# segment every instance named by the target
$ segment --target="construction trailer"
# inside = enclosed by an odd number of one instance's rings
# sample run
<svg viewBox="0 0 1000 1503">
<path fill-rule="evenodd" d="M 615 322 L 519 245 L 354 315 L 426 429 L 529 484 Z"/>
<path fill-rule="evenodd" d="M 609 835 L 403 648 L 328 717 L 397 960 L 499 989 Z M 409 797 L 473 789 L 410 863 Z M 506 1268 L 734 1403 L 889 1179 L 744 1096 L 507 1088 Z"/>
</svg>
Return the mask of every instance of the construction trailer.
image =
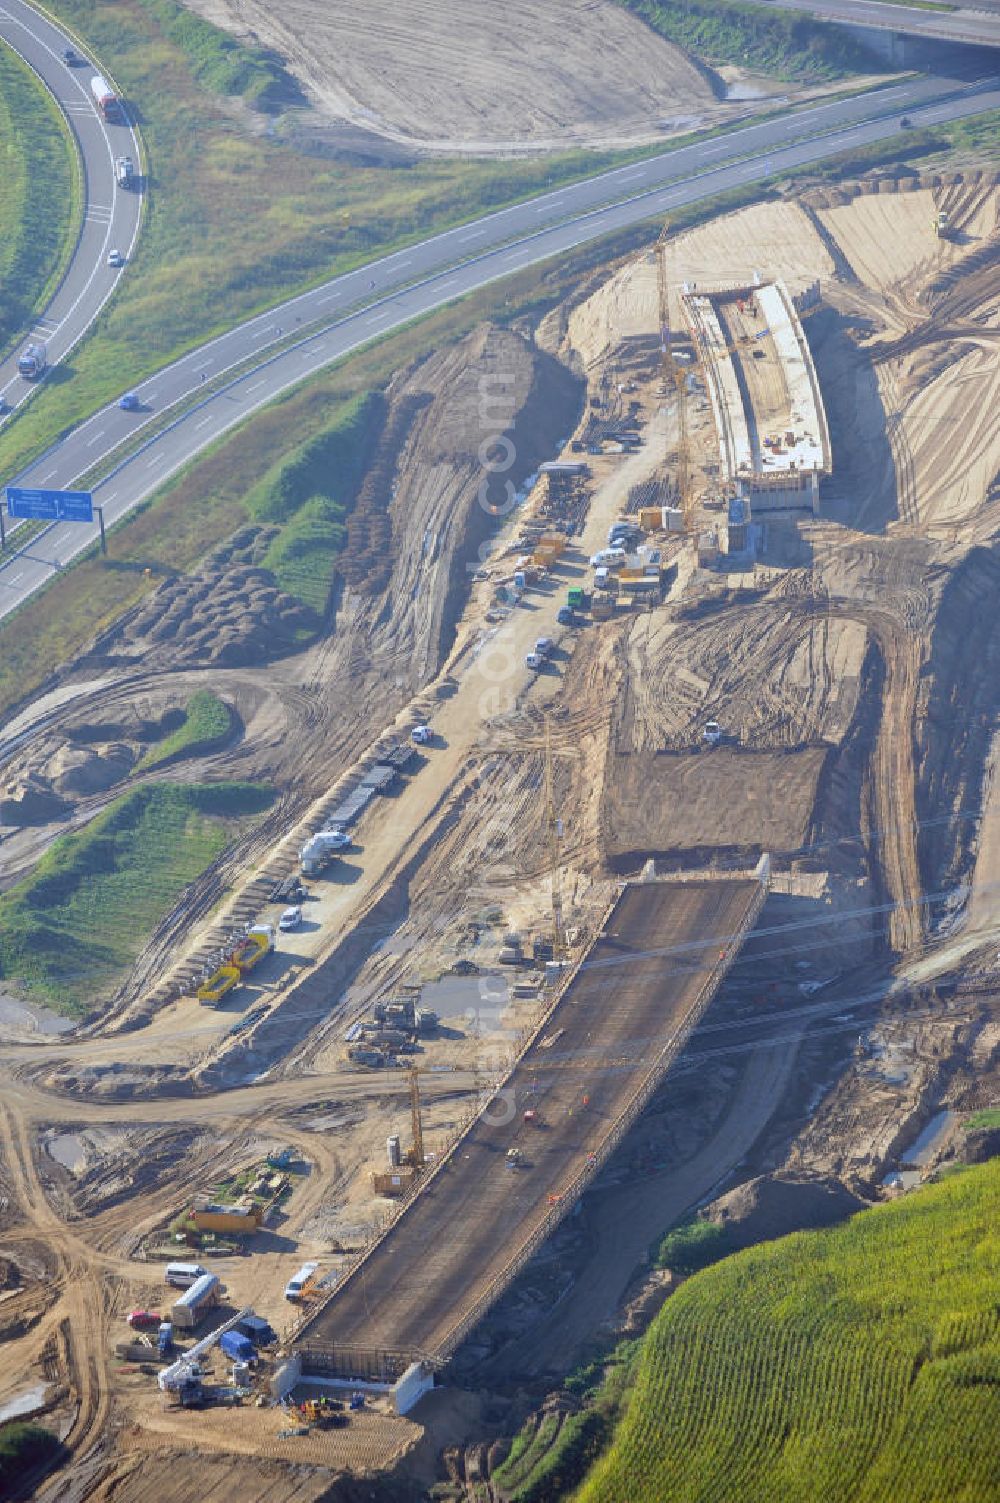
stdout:
<svg viewBox="0 0 1000 1503">
<path fill-rule="evenodd" d="M 227 1234 L 250 1235 L 260 1227 L 263 1221 L 263 1212 L 258 1205 L 223 1205 L 205 1201 L 195 1204 L 190 1210 L 188 1218 L 198 1231 Z"/>
</svg>

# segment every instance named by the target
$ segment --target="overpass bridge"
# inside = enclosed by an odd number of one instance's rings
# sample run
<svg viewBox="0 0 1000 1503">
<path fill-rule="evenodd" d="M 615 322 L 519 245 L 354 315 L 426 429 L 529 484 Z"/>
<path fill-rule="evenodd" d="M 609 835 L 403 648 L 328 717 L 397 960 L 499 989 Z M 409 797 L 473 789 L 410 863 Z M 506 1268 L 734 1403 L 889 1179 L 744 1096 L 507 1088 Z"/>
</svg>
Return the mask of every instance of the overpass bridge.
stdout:
<svg viewBox="0 0 1000 1503">
<path fill-rule="evenodd" d="M 913 37 L 973 46 L 1000 47 L 1000 0 L 975 0 L 971 3 L 932 9 L 893 3 L 889 0 L 755 0 L 764 7 L 806 14 L 817 20 L 881 33 L 900 38 Z"/>
<path fill-rule="evenodd" d="M 351 1267 L 322 1306 L 309 1316 L 290 1345 L 306 1373 L 392 1383 L 414 1362 L 441 1367 L 582 1195 L 657 1090 L 753 928 L 767 893 L 767 858 L 753 876 L 629 882 L 610 907 L 594 945 L 524 1048 L 501 1089 L 423 1182 L 379 1240 Z M 517 1149 L 521 1158 L 513 1167 L 507 1155 Z"/>
</svg>

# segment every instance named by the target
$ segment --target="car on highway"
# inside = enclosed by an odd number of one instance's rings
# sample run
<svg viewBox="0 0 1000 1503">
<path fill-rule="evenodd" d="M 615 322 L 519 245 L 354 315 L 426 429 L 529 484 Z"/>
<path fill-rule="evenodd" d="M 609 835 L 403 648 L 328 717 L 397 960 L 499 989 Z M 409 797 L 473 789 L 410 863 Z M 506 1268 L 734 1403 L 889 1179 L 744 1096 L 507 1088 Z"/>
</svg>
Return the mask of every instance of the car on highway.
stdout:
<svg viewBox="0 0 1000 1503">
<path fill-rule="evenodd" d="M 108 252 L 107 259 L 107 265 L 115 269 L 123 267 L 125 263 L 125 258 L 119 249 L 113 248 Z"/>
<path fill-rule="evenodd" d="M 302 921 L 302 908 L 296 905 L 288 908 L 282 913 L 278 921 L 278 929 L 286 932 L 299 928 Z"/>
<path fill-rule="evenodd" d="M 119 408 L 124 411 L 130 412 L 139 411 L 141 404 L 137 395 L 135 392 L 127 392 L 120 397 L 118 404 Z"/>
<path fill-rule="evenodd" d="M 74 67 L 79 65 L 83 61 L 72 47 L 66 47 L 62 53 L 62 57 L 65 64 L 69 67 Z"/>
</svg>

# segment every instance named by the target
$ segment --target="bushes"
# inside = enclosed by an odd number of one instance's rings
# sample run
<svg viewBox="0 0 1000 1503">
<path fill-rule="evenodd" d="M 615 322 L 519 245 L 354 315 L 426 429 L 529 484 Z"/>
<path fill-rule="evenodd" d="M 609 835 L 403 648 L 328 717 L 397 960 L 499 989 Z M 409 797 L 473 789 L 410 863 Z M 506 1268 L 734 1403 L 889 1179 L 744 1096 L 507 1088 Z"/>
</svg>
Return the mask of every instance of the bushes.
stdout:
<svg viewBox="0 0 1000 1503">
<path fill-rule="evenodd" d="M 853 72 L 873 71 L 878 65 L 873 55 L 838 28 L 816 22 L 807 16 L 724 0 L 623 0 L 624 4 L 664 37 L 691 51 L 709 63 L 731 63 L 788 78 L 806 79 L 835 78 Z"/>
<path fill-rule="evenodd" d="M 693 1218 L 675 1227 L 661 1242 L 656 1259 L 658 1266 L 686 1276 L 706 1267 L 724 1257 L 733 1250 L 726 1228 L 712 1221 Z"/>
<path fill-rule="evenodd" d="M 232 727 L 232 714 L 228 706 L 209 690 L 199 690 L 188 700 L 181 724 L 162 741 L 147 752 L 138 765 L 137 771 L 148 770 L 183 755 L 193 755 L 210 750 L 226 739 Z"/>
<path fill-rule="evenodd" d="M 25 1472 L 37 1467 L 44 1461 L 54 1462 L 63 1449 L 56 1435 L 42 1427 L 31 1423 L 13 1422 L 0 1426 L 0 1500 L 13 1495 L 15 1485 L 24 1480 Z"/>
<path fill-rule="evenodd" d="M 304 103 L 299 87 L 286 72 L 277 58 L 261 49 L 248 47 L 224 31 L 170 0 L 143 0 L 143 4 L 159 22 L 165 34 L 189 59 L 193 77 L 204 87 L 222 95 L 243 97 L 247 104 L 260 112 L 277 113 L 290 105 Z"/>
</svg>

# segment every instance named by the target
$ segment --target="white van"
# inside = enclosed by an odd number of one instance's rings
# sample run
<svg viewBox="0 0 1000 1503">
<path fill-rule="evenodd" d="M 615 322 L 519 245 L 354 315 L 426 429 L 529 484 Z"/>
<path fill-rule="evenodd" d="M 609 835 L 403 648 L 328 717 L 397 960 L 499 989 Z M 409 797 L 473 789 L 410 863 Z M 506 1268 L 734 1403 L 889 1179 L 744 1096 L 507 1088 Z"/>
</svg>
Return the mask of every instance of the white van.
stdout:
<svg viewBox="0 0 1000 1503">
<path fill-rule="evenodd" d="M 168 1264 L 165 1270 L 165 1279 L 168 1284 L 180 1288 L 189 1288 L 209 1271 L 201 1265 L 196 1263 L 173 1262 Z"/>
<path fill-rule="evenodd" d="M 593 568 L 619 568 L 625 565 L 627 558 L 626 550 L 620 547 L 609 547 L 598 552 L 590 558 L 590 563 Z"/>
<path fill-rule="evenodd" d="M 285 1286 L 284 1296 L 287 1300 L 297 1301 L 315 1285 L 319 1264 L 315 1262 L 306 1262 Z"/>
</svg>

